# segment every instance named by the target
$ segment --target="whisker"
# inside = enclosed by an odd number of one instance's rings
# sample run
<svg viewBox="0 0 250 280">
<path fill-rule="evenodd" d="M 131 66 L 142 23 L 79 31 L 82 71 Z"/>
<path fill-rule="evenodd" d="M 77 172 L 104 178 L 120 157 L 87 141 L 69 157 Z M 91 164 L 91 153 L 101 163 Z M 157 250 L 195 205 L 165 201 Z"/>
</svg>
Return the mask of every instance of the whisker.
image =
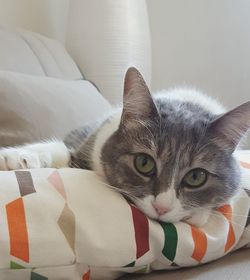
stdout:
<svg viewBox="0 0 250 280">
<path fill-rule="evenodd" d="M 224 214 L 232 214 L 233 216 L 244 217 L 250 217 L 250 215 L 244 215 L 235 213 L 225 212 L 221 213 Z"/>
<path fill-rule="evenodd" d="M 249 198 L 245 195 L 239 195 L 241 196 L 236 195 L 236 198 Z"/>
<path fill-rule="evenodd" d="M 104 185 L 113 190 L 116 192 L 117 192 L 134 200 L 138 200 L 138 198 L 132 194 L 127 191 L 124 190 L 116 187 L 114 186 L 112 186 L 106 183 L 104 183 Z"/>
<path fill-rule="evenodd" d="M 249 232 L 250 232 L 250 230 L 245 227 L 247 226 L 234 222 L 236 221 L 230 221 L 232 224 L 243 228 L 245 230 Z M 216 213 L 212 212 L 211 215 L 212 215 L 219 218 L 224 219 L 224 217 Z"/>
</svg>

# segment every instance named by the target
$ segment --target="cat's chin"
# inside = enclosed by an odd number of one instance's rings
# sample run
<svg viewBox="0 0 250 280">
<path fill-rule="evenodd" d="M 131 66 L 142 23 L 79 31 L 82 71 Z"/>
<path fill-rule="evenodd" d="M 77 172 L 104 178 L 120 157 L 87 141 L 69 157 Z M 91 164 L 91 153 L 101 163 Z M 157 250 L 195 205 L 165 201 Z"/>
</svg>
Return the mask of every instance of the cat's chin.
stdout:
<svg viewBox="0 0 250 280">
<path fill-rule="evenodd" d="M 181 221 L 185 221 L 191 216 L 187 216 L 183 214 L 178 214 L 174 213 L 176 211 L 173 211 L 173 213 L 169 212 L 168 214 L 162 215 L 160 216 L 155 213 L 154 213 L 150 211 L 146 211 L 142 209 L 139 210 L 141 210 L 150 218 L 157 221 L 167 223 L 177 223 Z"/>
<path fill-rule="evenodd" d="M 186 216 L 182 217 L 184 216 L 178 217 L 173 217 L 169 216 L 171 217 L 159 217 L 158 220 L 162 222 L 169 223 L 176 223 L 181 221 L 185 221 L 186 220 Z"/>
<path fill-rule="evenodd" d="M 161 217 L 162 216 L 155 217 L 157 218 L 147 215 L 151 218 L 161 222 L 169 223 L 173 223 L 184 222 L 196 227 L 199 227 L 197 228 L 204 226 L 207 222 L 209 218 L 210 214 L 210 211 L 205 210 L 191 216 L 183 215 L 180 214 L 179 216 L 172 216 L 171 211 L 168 215 Z"/>
<path fill-rule="evenodd" d="M 187 214 L 181 213 L 177 213 L 174 211 L 172 211 L 164 215 L 158 217 L 157 220 L 162 221 L 160 222 L 171 223 L 176 223 L 181 221 L 185 221 L 191 216 L 187 216 Z"/>
<path fill-rule="evenodd" d="M 170 223 L 174 223 L 181 222 L 179 221 L 185 222 L 193 226 L 198 227 L 198 228 L 203 226 L 207 223 L 211 213 L 211 211 L 207 209 L 201 210 L 200 208 L 198 211 L 194 212 L 190 215 L 185 214 L 185 215 L 180 214 L 175 216 L 170 212 L 164 217 L 165 216 L 161 217 L 161 216 L 157 219 L 160 221 Z"/>
</svg>

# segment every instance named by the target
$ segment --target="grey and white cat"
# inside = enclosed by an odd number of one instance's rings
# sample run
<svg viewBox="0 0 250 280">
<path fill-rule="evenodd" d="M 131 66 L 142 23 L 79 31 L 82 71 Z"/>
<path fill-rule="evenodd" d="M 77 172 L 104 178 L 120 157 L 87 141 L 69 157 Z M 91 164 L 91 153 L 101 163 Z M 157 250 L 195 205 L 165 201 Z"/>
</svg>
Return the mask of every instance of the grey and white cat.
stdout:
<svg viewBox="0 0 250 280">
<path fill-rule="evenodd" d="M 226 113 L 224 108 L 214 100 L 193 90 L 175 90 L 168 92 L 161 92 L 152 96 L 141 75 L 135 68 L 130 68 L 126 74 L 124 86 L 124 97 L 123 108 L 116 109 L 96 126 L 90 127 L 85 134 L 86 130 L 75 131 L 68 136 L 65 142 L 59 141 L 53 141 L 14 148 L 1 149 L 0 154 L 0 170 L 10 170 L 24 168 L 72 166 L 94 170 L 100 176 L 111 186 L 135 203 L 143 212 L 151 218 L 167 222 L 174 222 L 185 220 L 194 225 L 200 226 L 206 223 L 212 208 L 217 207 L 228 201 L 239 190 L 240 170 L 233 154 L 241 139 L 246 133 L 250 126 L 250 101 Z"/>
</svg>

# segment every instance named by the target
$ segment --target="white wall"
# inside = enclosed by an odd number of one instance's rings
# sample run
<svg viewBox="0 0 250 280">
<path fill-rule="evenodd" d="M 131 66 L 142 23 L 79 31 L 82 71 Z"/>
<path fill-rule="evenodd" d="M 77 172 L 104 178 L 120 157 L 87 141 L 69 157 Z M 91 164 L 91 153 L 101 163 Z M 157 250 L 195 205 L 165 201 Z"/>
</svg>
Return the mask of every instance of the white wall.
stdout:
<svg viewBox="0 0 250 280">
<path fill-rule="evenodd" d="M 156 90 L 181 85 L 194 86 L 213 96 L 218 97 L 229 109 L 250 99 L 250 0 L 147 0 L 150 22 L 152 41 L 152 58 L 153 66 L 152 89 Z"/>
</svg>

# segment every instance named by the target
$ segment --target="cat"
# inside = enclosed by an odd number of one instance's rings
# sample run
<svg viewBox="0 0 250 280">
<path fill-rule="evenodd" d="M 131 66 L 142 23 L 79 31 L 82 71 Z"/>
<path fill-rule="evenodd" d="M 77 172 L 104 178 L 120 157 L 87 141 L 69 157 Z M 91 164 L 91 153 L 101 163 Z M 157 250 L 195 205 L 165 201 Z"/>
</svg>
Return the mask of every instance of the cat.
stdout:
<svg viewBox="0 0 250 280">
<path fill-rule="evenodd" d="M 10 170 L 24 168 L 49 167 L 59 168 L 69 166 L 93 170 L 114 189 L 122 194 L 150 218 L 165 222 L 176 222 L 184 220 L 193 225 L 200 227 L 206 223 L 213 208 L 218 207 L 227 202 L 236 194 L 240 187 L 240 168 L 234 156 L 234 152 L 242 138 L 250 127 L 250 101 L 228 112 L 216 101 L 194 90 L 178 89 L 167 92 L 160 92 L 152 96 L 142 76 L 136 68 L 130 67 L 126 74 L 124 84 L 123 108 L 114 109 L 101 121 L 97 124 L 84 129 L 77 130 L 67 136 L 65 142 L 56 140 L 13 148 L 5 148 L 0 151 L 0 170 Z"/>
</svg>

